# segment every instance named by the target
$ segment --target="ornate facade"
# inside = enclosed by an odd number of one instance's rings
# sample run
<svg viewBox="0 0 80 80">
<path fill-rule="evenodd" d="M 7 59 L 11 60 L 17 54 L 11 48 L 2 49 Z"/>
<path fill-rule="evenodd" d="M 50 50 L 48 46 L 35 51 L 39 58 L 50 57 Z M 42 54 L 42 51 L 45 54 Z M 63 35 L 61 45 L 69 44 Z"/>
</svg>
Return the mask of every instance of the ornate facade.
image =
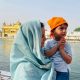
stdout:
<svg viewBox="0 0 80 80">
<path fill-rule="evenodd" d="M 15 35 L 19 28 L 21 24 L 19 21 L 14 24 L 7 25 L 6 23 L 3 23 L 2 30 L 2 38 L 6 37 L 10 37 L 10 38 L 15 36 Z"/>
</svg>

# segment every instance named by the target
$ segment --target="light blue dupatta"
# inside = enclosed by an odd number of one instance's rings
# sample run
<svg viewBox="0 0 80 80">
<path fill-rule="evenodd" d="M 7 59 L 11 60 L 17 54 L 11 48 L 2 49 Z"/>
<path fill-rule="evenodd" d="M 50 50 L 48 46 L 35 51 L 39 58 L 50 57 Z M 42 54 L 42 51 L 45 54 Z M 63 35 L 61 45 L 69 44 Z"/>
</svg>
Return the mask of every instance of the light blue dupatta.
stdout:
<svg viewBox="0 0 80 80">
<path fill-rule="evenodd" d="M 10 69 L 12 80 L 52 80 L 53 71 L 53 67 L 52 69 L 49 61 L 49 60 L 45 58 L 45 56 L 41 53 L 40 49 L 41 51 L 41 42 L 40 44 L 41 40 L 41 29 L 40 22 L 38 21 L 31 21 L 29 22 L 28 22 L 22 25 L 18 31 L 18 32 L 16 36 L 11 50 L 10 57 Z"/>
</svg>

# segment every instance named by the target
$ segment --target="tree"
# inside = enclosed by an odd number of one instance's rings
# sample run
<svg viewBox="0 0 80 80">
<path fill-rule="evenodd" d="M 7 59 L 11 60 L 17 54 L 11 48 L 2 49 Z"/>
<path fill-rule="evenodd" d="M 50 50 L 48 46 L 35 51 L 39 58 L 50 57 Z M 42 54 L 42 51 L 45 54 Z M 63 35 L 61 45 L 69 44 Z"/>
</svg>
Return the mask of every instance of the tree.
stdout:
<svg viewBox="0 0 80 80">
<path fill-rule="evenodd" d="M 75 31 L 80 31 L 80 27 L 79 27 L 74 30 Z"/>
</svg>

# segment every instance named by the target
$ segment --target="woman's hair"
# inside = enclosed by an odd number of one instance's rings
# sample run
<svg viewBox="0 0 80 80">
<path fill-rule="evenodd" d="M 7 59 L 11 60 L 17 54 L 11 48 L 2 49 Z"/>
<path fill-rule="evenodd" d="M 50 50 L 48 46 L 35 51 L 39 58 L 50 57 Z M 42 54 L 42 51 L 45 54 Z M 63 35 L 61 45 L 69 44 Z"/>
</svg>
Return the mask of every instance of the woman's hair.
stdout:
<svg viewBox="0 0 80 80">
<path fill-rule="evenodd" d="M 44 23 L 40 22 L 41 26 L 42 29 L 44 27 Z"/>
</svg>

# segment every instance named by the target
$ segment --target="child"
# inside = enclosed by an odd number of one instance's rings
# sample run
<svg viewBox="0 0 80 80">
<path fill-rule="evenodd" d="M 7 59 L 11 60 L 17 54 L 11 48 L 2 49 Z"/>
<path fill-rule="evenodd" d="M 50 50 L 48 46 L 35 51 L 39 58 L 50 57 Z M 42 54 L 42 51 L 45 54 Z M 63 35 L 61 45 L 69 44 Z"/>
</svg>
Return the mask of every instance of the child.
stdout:
<svg viewBox="0 0 80 80">
<path fill-rule="evenodd" d="M 65 37 L 67 32 L 68 24 L 64 19 L 65 18 L 59 17 L 53 17 L 52 19 L 48 20 L 48 23 L 51 29 L 51 34 L 52 32 L 54 36 L 53 39 L 48 40 L 45 44 L 45 56 L 50 57 L 51 61 L 52 61 L 52 65 L 54 65 L 54 69 L 56 72 L 56 80 L 69 80 L 69 68 L 68 64 L 70 64 L 72 60 L 72 57 L 70 45 L 66 42 Z"/>
</svg>

